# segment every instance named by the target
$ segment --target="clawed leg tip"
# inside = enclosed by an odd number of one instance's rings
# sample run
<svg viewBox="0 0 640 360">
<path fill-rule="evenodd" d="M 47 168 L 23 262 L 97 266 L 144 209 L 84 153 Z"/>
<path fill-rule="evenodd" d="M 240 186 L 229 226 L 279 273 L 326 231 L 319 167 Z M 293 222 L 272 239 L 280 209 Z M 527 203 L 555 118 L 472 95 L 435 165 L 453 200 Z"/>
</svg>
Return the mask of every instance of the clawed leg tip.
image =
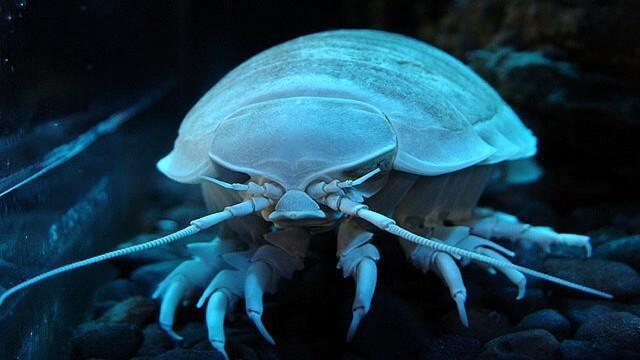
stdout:
<svg viewBox="0 0 640 360">
<path fill-rule="evenodd" d="M 466 294 L 458 293 L 453 296 L 454 301 L 455 301 L 460 320 L 463 326 L 465 327 L 469 327 L 469 323 L 465 305 L 466 298 Z"/>
<path fill-rule="evenodd" d="M 225 345 L 224 341 L 210 339 L 209 341 L 213 348 L 217 351 L 223 356 L 225 360 L 229 360 L 229 358 L 225 350 Z"/>
<path fill-rule="evenodd" d="M 516 297 L 516 300 L 521 300 L 525 297 L 526 293 L 526 280 L 523 280 L 517 283 L 518 289 L 518 293 Z"/>
<path fill-rule="evenodd" d="M 209 287 L 203 292 L 196 305 L 197 308 L 201 308 L 205 303 L 206 301 L 213 292 Z"/>
<path fill-rule="evenodd" d="M 206 297 L 203 295 L 198 301 L 196 305 L 197 308 L 201 308 L 203 307 L 205 302 L 206 302 L 207 297 Z"/>
<path fill-rule="evenodd" d="M 273 338 L 266 329 L 261 319 L 261 314 L 258 313 L 253 311 L 248 311 L 248 315 L 255 325 L 257 329 L 267 342 L 271 344 L 272 345 L 276 345 L 276 344 Z"/>
<path fill-rule="evenodd" d="M 469 321 L 465 310 L 464 313 L 460 313 L 460 310 L 459 312 L 459 318 L 462 325 L 466 328 L 470 327 L 469 326 Z"/>
<path fill-rule="evenodd" d="M 358 308 L 353 310 L 353 315 L 352 320 L 347 333 L 347 342 L 351 342 L 353 339 L 361 321 L 364 317 L 366 314 L 363 308 Z"/>
<path fill-rule="evenodd" d="M 183 340 L 183 337 L 178 334 L 173 330 L 172 325 L 171 325 L 160 323 L 160 326 L 174 341 L 179 342 Z"/>
</svg>

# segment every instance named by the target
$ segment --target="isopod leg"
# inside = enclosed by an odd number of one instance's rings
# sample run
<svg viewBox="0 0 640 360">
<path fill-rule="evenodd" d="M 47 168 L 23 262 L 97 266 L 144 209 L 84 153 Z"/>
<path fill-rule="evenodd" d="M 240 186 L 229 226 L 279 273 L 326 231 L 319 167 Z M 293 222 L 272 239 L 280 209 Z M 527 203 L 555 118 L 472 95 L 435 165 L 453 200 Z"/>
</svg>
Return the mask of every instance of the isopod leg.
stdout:
<svg viewBox="0 0 640 360">
<path fill-rule="evenodd" d="M 436 271 L 442 278 L 449 288 L 450 293 L 452 298 L 456 304 L 460 320 L 466 328 L 469 324 L 465 304 L 467 293 L 459 268 L 454 259 L 450 255 L 439 252 L 434 255 L 434 260 L 436 267 Z"/>
<path fill-rule="evenodd" d="M 309 234 L 304 230 L 297 228 L 292 228 L 266 234 L 264 238 L 269 244 L 259 247 L 251 258 L 244 285 L 244 295 L 247 315 L 254 323 L 257 329 L 270 344 L 275 344 L 274 340 L 267 330 L 262 321 L 263 308 L 263 297 L 266 292 L 275 293 L 279 279 L 283 278 L 290 279 L 295 271 L 301 270 L 304 266 L 303 258 L 308 246 Z"/>
<path fill-rule="evenodd" d="M 234 270 L 226 269 L 219 272 L 213 279 L 204 291 L 197 304 L 200 309 L 208 300 L 206 311 L 206 320 L 209 340 L 212 346 L 217 350 L 226 358 L 225 345 L 224 322 L 226 313 L 234 308 L 236 303 L 243 293 L 243 286 L 246 276 L 246 270 L 249 264 L 250 252 L 239 252 L 227 254 L 225 258 L 229 260 L 229 265 L 235 268 Z"/>
<path fill-rule="evenodd" d="M 263 296 L 265 292 L 269 290 L 269 287 L 272 281 L 272 277 L 275 275 L 271 267 L 267 264 L 261 261 L 257 261 L 251 265 L 247 273 L 247 277 L 245 283 L 245 306 L 248 317 L 252 320 L 258 330 L 269 344 L 275 345 L 273 338 L 266 329 L 262 321 L 263 307 Z"/>
<path fill-rule="evenodd" d="M 550 253 L 552 245 L 559 245 L 580 247 L 584 249 L 587 257 L 590 257 L 592 251 L 589 237 L 582 235 L 557 233 L 552 228 L 540 226 L 533 226 L 521 222 L 514 216 L 504 213 L 483 208 L 478 208 L 474 210 L 472 218 L 459 224 L 469 226 L 473 234 L 489 239 L 492 238 L 504 238 L 514 241 L 531 242 L 537 244 L 543 248 L 545 252 Z"/>
<path fill-rule="evenodd" d="M 206 311 L 206 320 L 208 332 L 208 338 L 213 348 L 220 352 L 227 360 L 228 358 L 225 349 L 225 343 L 224 322 L 227 311 L 237 300 L 237 296 L 231 294 L 226 291 L 218 289 L 212 294 L 209 299 Z"/>
<path fill-rule="evenodd" d="M 347 334 L 347 341 L 351 341 L 354 336 L 361 321 L 369 311 L 372 299 L 375 291 L 377 280 L 377 271 L 376 262 L 380 256 L 378 251 L 373 245 L 368 243 L 373 235 L 373 234 L 364 230 L 354 221 L 346 221 L 341 224 L 338 234 L 338 253 L 339 257 L 338 268 L 342 270 L 345 278 L 350 276 L 354 278 L 356 285 L 355 296 L 352 307 L 352 319 Z"/>
<path fill-rule="evenodd" d="M 161 298 L 159 321 L 160 326 L 176 341 L 182 340 L 182 337 L 177 334 L 173 329 L 175 314 L 177 309 L 180 304 L 186 304 L 190 299 L 196 287 L 205 283 L 207 278 L 211 276 L 215 272 L 215 268 L 208 264 L 199 260 L 188 260 L 181 264 L 168 275 L 166 279 L 161 282 L 152 296 L 154 299 Z"/>
<path fill-rule="evenodd" d="M 448 287 L 452 298 L 456 304 L 459 316 L 463 325 L 468 326 L 468 320 L 464 304 L 466 300 L 467 294 L 459 268 L 469 263 L 469 259 L 464 258 L 458 259 L 459 264 L 448 254 L 441 252 L 435 251 L 430 248 L 413 244 L 400 240 L 407 255 L 416 267 L 420 268 L 425 272 L 433 270 L 441 277 Z M 504 256 L 514 256 L 513 252 L 489 240 L 470 234 L 470 228 L 462 226 L 436 226 L 427 228 L 412 228 L 416 233 L 420 233 L 431 238 L 459 248 L 475 252 L 506 262 L 510 261 Z M 518 300 L 525 296 L 526 278 L 521 272 L 510 268 L 500 266 L 490 267 L 482 263 L 478 263 L 492 273 L 497 270 L 504 274 L 508 279 L 518 287 Z"/>
<path fill-rule="evenodd" d="M 223 240 L 218 238 L 208 243 L 193 243 L 188 245 L 188 249 L 194 257 L 194 259 L 185 261 L 175 268 L 158 286 L 152 297 L 155 299 L 161 298 L 159 321 L 160 326 L 176 341 L 180 341 L 183 338 L 173 330 L 173 326 L 176 312 L 180 304 L 186 305 L 192 298 L 196 289 L 205 285 L 217 272 L 221 267 L 223 262 L 220 257 L 220 255 L 235 248 L 235 243 L 230 240 Z"/>
<path fill-rule="evenodd" d="M 354 276 L 356 280 L 356 291 L 352 309 L 353 317 L 347 335 L 347 341 L 351 341 L 362 319 L 369 311 L 377 280 L 377 269 L 376 264 L 371 258 L 365 257 L 359 263 L 355 272 Z"/>
</svg>

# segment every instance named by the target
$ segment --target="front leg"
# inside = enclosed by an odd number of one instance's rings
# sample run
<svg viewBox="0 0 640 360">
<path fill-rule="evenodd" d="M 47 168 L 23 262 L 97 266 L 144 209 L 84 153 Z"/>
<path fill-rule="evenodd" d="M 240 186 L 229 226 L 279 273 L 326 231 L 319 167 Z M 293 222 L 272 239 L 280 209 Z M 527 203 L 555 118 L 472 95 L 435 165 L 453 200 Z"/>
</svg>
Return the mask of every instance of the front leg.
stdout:
<svg viewBox="0 0 640 360">
<path fill-rule="evenodd" d="M 377 280 L 377 271 L 376 262 L 380 257 L 379 253 L 375 246 L 369 243 L 373 235 L 358 225 L 357 220 L 350 219 L 341 222 L 338 232 L 338 254 L 339 259 L 337 268 L 342 270 L 345 278 L 350 276 L 354 278 L 356 285 L 355 297 L 352 307 L 352 320 L 347 335 L 347 342 L 353 338 L 361 320 L 369 311 Z"/>
<path fill-rule="evenodd" d="M 263 311 L 263 296 L 265 292 L 275 293 L 279 279 L 283 278 L 290 279 L 295 271 L 301 270 L 304 266 L 303 259 L 309 244 L 309 232 L 302 228 L 290 228 L 266 234 L 264 238 L 269 244 L 260 246 L 251 259 L 251 264 L 248 269 L 244 290 L 246 311 L 248 316 L 254 323 L 259 331 L 269 343 L 275 345 L 275 342 L 266 329 L 261 319 Z"/>
<path fill-rule="evenodd" d="M 414 244 L 402 239 L 398 239 L 407 256 L 415 266 L 425 272 L 432 271 L 436 273 L 448 287 L 452 299 L 456 305 L 460 320 L 464 326 L 469 326 L 465 304 L 467 293 L 459 268 L 466 265 L 471 261 L 466 258 L 455 259 L 449 254 L 424 246 Z M 407 228 L 418 235 L 441 241 L 448 245 L 475 252 L 497 259 L 508 262 L 505 256 L 514 257 L 513 252 L 495 243 L 477 236 L 472 235 L 467 227 L 457 226 L 447 227 L 443 226 L 423 227 L 413 226 L 406 224 Z M 498 266 L 497 270 L 501 272 L 514 284 L 519 288 L 517 299 L 524 298 L 526 285 L 526 277 L 518 271 L 504 266 Z M 496 271 L 480 261 L 478 264 L 492 273 Z"/>
<path fill-rule="evenodd" d="M 591 257 L 591 250 L 590 237 L 581 235 L 556 233 L 551 227 L 533 226 L 520 222 L 516 217 L 505 213 L 485 208 L 476 208 L 473 212 L 472 217 L 468 220 L 462 222 L 458 222 L 459 225 L 465 225 L 470 227 L 472 233 L 487 239 L 492 238 L 504 238 L 513 241 L 531 242 L 537 244 L 543 248 L 545 252 L 550 253 L 552 245 L 558 245 L 575 246 L 584 248 L 586 253 L 587 257 Z"/>
<path fill-rule="evenodd" d="M 237 243 L 232 240 L 218 238 L 209 243 L 193 243 L 186 246 L 195 258 L 183 262 L 175 269 L 160 283 L 152 296 L 155 299 L 161 298 L 161 303 L 159 319 L 160 326 L 175 340 L 179 341 L 183 338 L 173 330 L 174 317 L 179 304 L 185 305 L 189 303 L 196 290 L 205 286 L 207 282 L 221 270 L 224 266 L 224 261 L 218 256 L 234 251 L 237 247 Z"/>
<path fill-rule="evenodd" d="M 162 281 L 154 294 L 154 298 L 161 298 L 160 324 L 176 341 L 182 338 L 172 330 L 175 313 L 179 304 L 188 302 L 198 288 L 204 287 L 208 283 L 197 303 L 198 309 L 206 305 L 206 320 L 210 344 L 226 358 L 225 345 L 224 322 L 226 314 L 234 308 L 240 299 L 245 298 L 247 314 L 268 342 L 275 343 L 261 322 L 263 308 L 262 297 L 265 292 L 275 292 L 277 283 L 280 278 L 290 278 L 293 272 L 302 268 L 303 264 L 302 259 L 308 245 L 309 236 L 306 231 L 298 229 L 287 229 L 280 231 L 266 234 L 263 239 L 268 243 L 261 246 L 252 246 L 248 251 L 237 251 L 237 241 L 218 239 L 210 243 L 195 243 L 187 245 L 195 259 L 185 261 Z"/>
</svg>

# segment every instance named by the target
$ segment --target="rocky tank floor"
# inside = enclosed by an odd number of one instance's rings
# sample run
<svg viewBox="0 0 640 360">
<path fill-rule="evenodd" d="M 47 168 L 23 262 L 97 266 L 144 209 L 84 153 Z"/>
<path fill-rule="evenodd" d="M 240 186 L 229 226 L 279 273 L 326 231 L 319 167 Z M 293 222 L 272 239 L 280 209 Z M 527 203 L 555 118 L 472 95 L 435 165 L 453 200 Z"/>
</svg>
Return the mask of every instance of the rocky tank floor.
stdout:
<svg viewBox="0 0 640 360">
<path fill-rule="evenodd" d="M 485 201 L 522 216 L 532 222 L 550 221 L 561 224 L 563 230 L 585 228 L 585 219 L 593 223 L 612 223 L 586 232 L 593 237 L 594 255 L 590 260 L 567 249 L 556 249 L 553 256 L 542 257 L 540 249 L 517 246 L 517 262 L 583 284 L 612 293 L 616 301 L 602 300 L 567 290 L 530 278 L 525 299 L 515 301 L 517 290 L 499 275 L 493 276 L 474 266 L 465 267 L 463 274 L 469 295 L 467 302 L 470 324 L 469 328 L 462 327 L 448 293 L 436 275 L 422 274 L 407 262 L 393 239 L 380 236 L 375 241 L 383 256 L 379 264 L 380 278 L 371 311 L 362 323 L 354 341 L 348 345 L 344 340 L 350 318 L 353 284 L 351 279 L 343 279 L 335 267 L 335 244 L 330 233 L 314 239 L 305 270 L 296 274 L 293 280 L 281 282 L 277 295 L 267 296 L 264 321 L 278 344 L 274 347 L 266 343 L 245 316 L 242 308 L 236 310 L 227 322 L 227 351 L 232 358 L 249 359 L 377 359 L 400 358 L 415 359 L 536 358 L 559 359 L 640 358 L 640 251 L 640 236 L 631 234 L 638 231 L 640 219 L 619 214 L 611 218 L 605 208 L 583 208 L 554 221 L 554 211 L 541 202 L 533 202 L 526 187 L 488 192 Z M 183 243 L 140 253 L 111 263 L 119 275 L 94 293 L 91 318 L 77 328 L 71 341 L 73 359 L 211 359 L 222 358 L 211 347 L 207 339 L 203 312 L 190 305 L 179 309 L 175 327 L 185 340 L 176 344 L 157 326 L 158 303 L 148 297 L 157 283 L 187 256 Z M 127 241 L 122 246 L 155 238 L 184 224 L 203 213 L 197 192 L 185 197 L 185 189 L 161 179 L 156 185 L 158 196 L 140 220 L 140 233 Z M 197 235 L 192 241 L 208 241 L 212 234 Z"/>
</svg>

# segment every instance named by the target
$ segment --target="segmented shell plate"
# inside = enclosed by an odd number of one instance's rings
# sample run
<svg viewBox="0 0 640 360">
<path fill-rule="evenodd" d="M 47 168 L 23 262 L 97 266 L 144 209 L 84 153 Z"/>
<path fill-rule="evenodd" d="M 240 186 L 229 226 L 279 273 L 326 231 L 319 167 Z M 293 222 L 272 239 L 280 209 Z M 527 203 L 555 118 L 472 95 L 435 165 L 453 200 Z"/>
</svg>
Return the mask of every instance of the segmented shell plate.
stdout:
<svg viewBox="0 0 640 360">
<path fill-rule="evenodd" d="M 187 115 L 181 126 L 173 151 L 158 163 L 159 169 L 173 179 L 183 182 L 199 182 L 198 176 L 211 171 L 211 161 L 208 155 L 214 131 L 225 117 L 245 106 L 273 99 L 302 96 L 345 98 L 364 102 L 378 109 L 387 116 L 397 135 L 398 147 L 393 169 L 423 175 L 435 175 L 447 173 L 478 164 L 490 164 L 532 156 L 536 151 L 536 139 L 510 108 L 489 85 L 465 65 L 449 55 L 422 42 L 400 35 L 371 30 L 338 30 L 304 36 L 273 47 L 253 57 L 233 70 L 204 95 Z"/>
</svg>

